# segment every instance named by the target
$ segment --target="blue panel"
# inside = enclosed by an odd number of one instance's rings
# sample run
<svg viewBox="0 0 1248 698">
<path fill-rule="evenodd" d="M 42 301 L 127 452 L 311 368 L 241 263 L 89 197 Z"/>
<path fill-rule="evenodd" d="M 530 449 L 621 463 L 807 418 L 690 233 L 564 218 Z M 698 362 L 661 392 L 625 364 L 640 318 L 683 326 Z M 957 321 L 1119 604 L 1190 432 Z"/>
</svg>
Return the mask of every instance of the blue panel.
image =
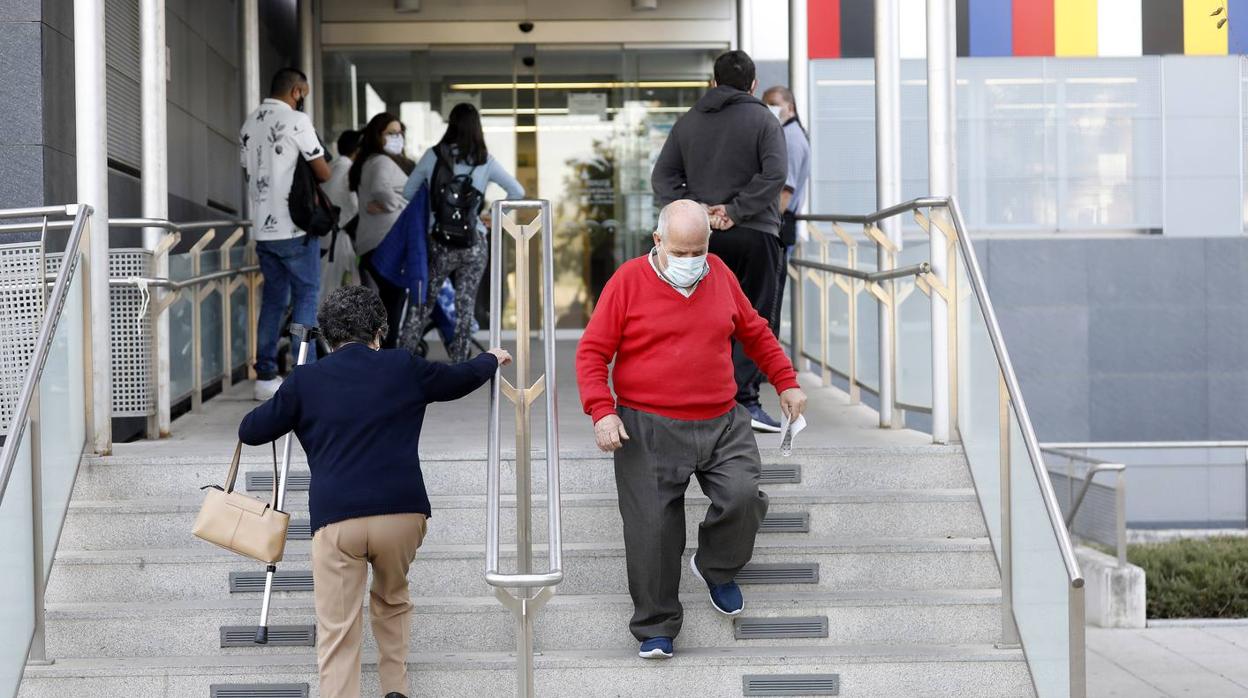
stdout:
<svg viewBox="0 0 1248 698">
<path fill-rule="evenodd" d="M 971 56 L 1011 56 L 1013 52 L 1012 17 L 1012 2 L 997 0 L 969 0 L 969 51 Z"/>
<path fill-rule="evenodd" d="M 1226 28 L 1229 32 L 1228 54 L 1248 54 L 1248 23 L 1240 19 L 1228 21 Z M 1248 18 L 1248 0 L 1228 0 L 1226 13 L 1229 17 Z"/>
</svg>

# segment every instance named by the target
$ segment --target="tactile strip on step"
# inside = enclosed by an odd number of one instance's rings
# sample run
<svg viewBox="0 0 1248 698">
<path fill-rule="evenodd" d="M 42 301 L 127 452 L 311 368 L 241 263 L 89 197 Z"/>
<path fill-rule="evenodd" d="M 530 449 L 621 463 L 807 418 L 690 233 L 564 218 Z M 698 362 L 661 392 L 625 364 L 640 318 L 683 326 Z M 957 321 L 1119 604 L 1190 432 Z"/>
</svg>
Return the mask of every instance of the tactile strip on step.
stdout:
<svg viewBox="0 0 1248 698">
<path fill-rule="evenodd" d="M 739 640 L 770 639 L 827 638 L 829 633 L 827 616 L 811 616 L 809 617 L 750 617 L 734 619 L 734 637 Z"/>
<path fill-rule="evenodd" d="M 309 698 L 309 684 L 216 684 L 210 686 L 210 698 Z"/>
<path fill-rule="evenodd" d="M 819 563 L 749 563 L 737 574 L 736 582 L 751 584 L 816 584 L 819 580 Z"/>
<path fill-rule="evenodd" d="M 291 520 L 288 526 L 287 540 L 310 540 L 312 537 L 309 520 Z"/>
<path fill-rule="evenodd" d="M 760 526 L 759 533 L 805 533 L 810 531 L 809 513 L 805 512 L 781 513 L 767 513 Z"/>
<path fill-rule="evenodd" d="M 313 579 L 311 570 L 278 571 L 274 574 L 273 591 L 313 591 Z M 229 578 L 229 589 L 231 593 L 250 592 L 264 592 L 266 573 L 263 569 L 258 571 L 231 572 Z"/>
<path fill-rule="evenodd" d="M 760 484 L 764 485 L 773 484 L 793 484 L 801 482 L 801 465 L 776 465 L 763 465 L 761 469 L 760 480 Z M 269 480 L 271 484 L 271 473 Z"/>
<path fill-rule="evenodd" d="M 250 492 L 272 492 L 274 475 L 271 471 L 253 471 L 246 473 L 246 489 Z M 286 491 L 308 491 L 310 484 L 310 472 L 292 472 L 287 475 Z"/>
<path fill-rule="evenodd" d="M 268 628 L 268 646 L 277 646 L 315 647 L 315 625 L 273 625 Z M 220 631 L 221 648 L 246 647 L 255 647 L 256 626 L 221 626 Z"/>
<path fill-rule="evenodd" d="M 806 675 L 743 675 L 743 696 L 839 696 L 839 674 L 810 674 Z"/>
</svg>

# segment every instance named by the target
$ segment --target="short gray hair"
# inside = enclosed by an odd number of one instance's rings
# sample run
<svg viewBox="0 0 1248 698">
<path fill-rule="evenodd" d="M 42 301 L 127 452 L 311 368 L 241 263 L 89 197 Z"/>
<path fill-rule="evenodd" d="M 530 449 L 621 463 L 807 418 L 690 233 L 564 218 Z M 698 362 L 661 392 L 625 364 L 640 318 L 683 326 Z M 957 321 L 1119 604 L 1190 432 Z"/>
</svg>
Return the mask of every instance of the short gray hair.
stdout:
<svg viewBox="0 0 1248 698">
<path fill-rule="evenodd" d="M 710 221 L 705 207 L 691 200 L 679 199 L 668 204 L 661 209 L 658 219 L 656 232 L 660 239 L 664 239 L 668 230 L 673 211 L 678 212 L 682 209 L 696 209 L 709 236 L 710 232 Z"/>
</svg>

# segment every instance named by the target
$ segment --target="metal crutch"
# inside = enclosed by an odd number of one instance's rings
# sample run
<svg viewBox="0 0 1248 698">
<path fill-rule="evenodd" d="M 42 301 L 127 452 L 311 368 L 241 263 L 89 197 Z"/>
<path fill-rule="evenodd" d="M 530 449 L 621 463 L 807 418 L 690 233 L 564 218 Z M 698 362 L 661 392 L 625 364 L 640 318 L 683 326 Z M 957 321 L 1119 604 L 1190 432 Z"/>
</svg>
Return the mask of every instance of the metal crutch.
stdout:
<svg viewBox="0 0 1248 698">
<path fill-rule="evenodd" d="M 273 584 L 276 571 L 276 564 L 269 564 L 266 568 L 266 577 L 259 623 L 256 631 L 255 644 L 268 644 L 268 618 Z M 299 342 L 297 365 L 302 365 L 306 362 L 309 351 L 309 347 L 319 334 L 319 330 L 314 327 L 309 328 L 297 323 L 291 323 L 289 327 L 290 336 Z M 283 511 L 289 465 L 293 446 L 294 434 L 291 432 L 286 435 L 283 450 L 283 455 L 277 489 L 276 510 Z"/>
</svg>

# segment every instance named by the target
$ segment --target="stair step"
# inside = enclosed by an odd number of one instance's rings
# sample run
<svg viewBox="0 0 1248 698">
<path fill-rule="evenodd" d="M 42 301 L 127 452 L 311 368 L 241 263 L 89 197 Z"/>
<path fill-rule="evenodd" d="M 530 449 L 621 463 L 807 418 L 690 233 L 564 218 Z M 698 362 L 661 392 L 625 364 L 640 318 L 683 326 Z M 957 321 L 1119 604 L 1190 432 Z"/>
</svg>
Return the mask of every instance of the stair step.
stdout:
<svg viewBox="0 0 1248 698">
<path fill-rule="evenodd" d="M 663 662 L 643 661 L 636 657 L 636 644 L 625 649 L 544 651 L 535 658 L 535 694 L 547 698 L 604 698 L 621 695 L 621 686 L 628 686 L 628 695 L 703 696 L 741 696 L 744 676 L 822 674 L 835 667 L 845 689 L 865 698 L 928 695 L 955 695 L 961 698 L 1016 698 L 1035 695 L 1021 650 L 997 650 L 989 644 L 940 646 L 936 645 L 731 647 L 682 648 L 678 641 L 676 658 Z M 47 666 L 27 667 L 19 698 L 62 698 L 67 695 L 138 696 L 145 698 L 180 698 L 209 694 L 211 685 L 220 685 L 227 675 L 231 684 L 311 683 L 310 698 L 317 697 L 315 654 L 306 653 L 218 656 L 64 659 Z M 515 654 L 504 652 L 443 652 L 409 655 L 409 667 L 422 696 L 502 696 L 515 694 Z M 362 695 L 380 695 L 376 653 L 368 650 L 363 657 Z"/>
<path fill-rule="evenodd" d="M 735 580 L 742 584 L 817 584 L 819 580 L 819 563 L 751 563 L 739 572 Z"/>
<path fill-rule="evenodd" d="M 313 579 L 311 570 L 279 570 L 274 573 L 272 586 L 273 592 L 313 592 Z M 229 593 L 260 593 L 264 591 L 268 576 L 267 571 L 239 571 L 229 573 Z"/>
<path fill-rule="evenodd" d="M 303 625 L 269 625 L 267 633 L 267 644 L 262 646 L 315 647 L 316 627 L 313 623 Z M 220 648 L 249 647 L 262 647 L 255 643 L 258 626 L 221 626 L 220 631 Z"/>
<path fill-rule="evenodd" d="M 743 675 L 743 696 L 840 696 L 840 674 L 808 674 L 806 675 Z"/>
<path fill-rule="evenodd" d="M 764 536 L 757 539 L 752 565 L 819 564 L 818 587 L 825 590 L 991 588 L 1000 585 L 996 561 L 987 539 L 908 538 L 904 539 L 859 539 L 852 542 L 814 538 L 795 540 Z M 175 549 L 161 549 L 60 552 L 47 591 L 47 602 L 221 598 L 229 595 L 229 573 L 263 571 L 263 566 L 202 542 Z M 413 596 L 470 596 L 491 594 L 483 578 L 483 545 L 426 545 L 420 550 L 409 575 Z M 560 594 L 625 593 L 626 578 L 622 543 L 573 543 L 564 545 L 565 580 L 559 587 Z M 307 549 L 288 550 L 278 572 L 311 568 Z M 682 588 L 687 591 L 700 590 L 691 575 L 683 575 Z M 503 571 L 509 571 L 513 552 L 504 549 Z M 535 546 L 535 557 L 540 561 L 546 556 L 543 546 Z M 810 585 L 792 584 L 795 591 Z"/>
<path fill-rule="evenodd" d="M 813 638 L 825 638 L 829 636 L 828 620 L 827 616 L 806 616 L 802 617 L 734 617 L 734 638 L 741 640 Z"/>
<path fill-rule="evenodd" d="M 865 490 L 813 493 L 790 490 L 770 493 L 769 515 L 761 530 L 770 534 L 807 534 L 811 537 L 835 539 L 926 537 L 983 537 L 987 532 L 972 489 L 944 490 Z M 60 549 L 69 551 L 162 548 L 199 545 L 190 532 L 202 503 L 200 498 L 157 502 L 145 500 L 79 501 L 72 503 L 61 536 Z M 570 544 L 620 540 L 623 526 L 615 493 L 601 494 L 575 494 L 562 497 L 564 540 Z M 436 496 L 431 499 L 433 510 L 426 541 L 430 544 L 479 544 L 485 537 L 485 498 L 481 496 Z M 695 488 L 686 500 L 686 529 L 692 541 L 710 502 Z M 545 498 L 534 501 L 533 529 L 539 543 L 545 539 Z M 505 502 L 501 520 L 503 540 L 513 539 L 515 527 L 514 502 Z M 308 518 L 306 501 L 287 501 L 285 508 L 297 522 Z M 292 530 L 291 540 L 307 540 L 311 534 L 305 527 Z M 806 515 L 805 528 L 796 519 Z"/>
<path fill-rule="evenodd" d="M 309 684 L 302 684 L 214 684 L 210 686 L 210 698 L 309 698 Z"/>
</svg>

